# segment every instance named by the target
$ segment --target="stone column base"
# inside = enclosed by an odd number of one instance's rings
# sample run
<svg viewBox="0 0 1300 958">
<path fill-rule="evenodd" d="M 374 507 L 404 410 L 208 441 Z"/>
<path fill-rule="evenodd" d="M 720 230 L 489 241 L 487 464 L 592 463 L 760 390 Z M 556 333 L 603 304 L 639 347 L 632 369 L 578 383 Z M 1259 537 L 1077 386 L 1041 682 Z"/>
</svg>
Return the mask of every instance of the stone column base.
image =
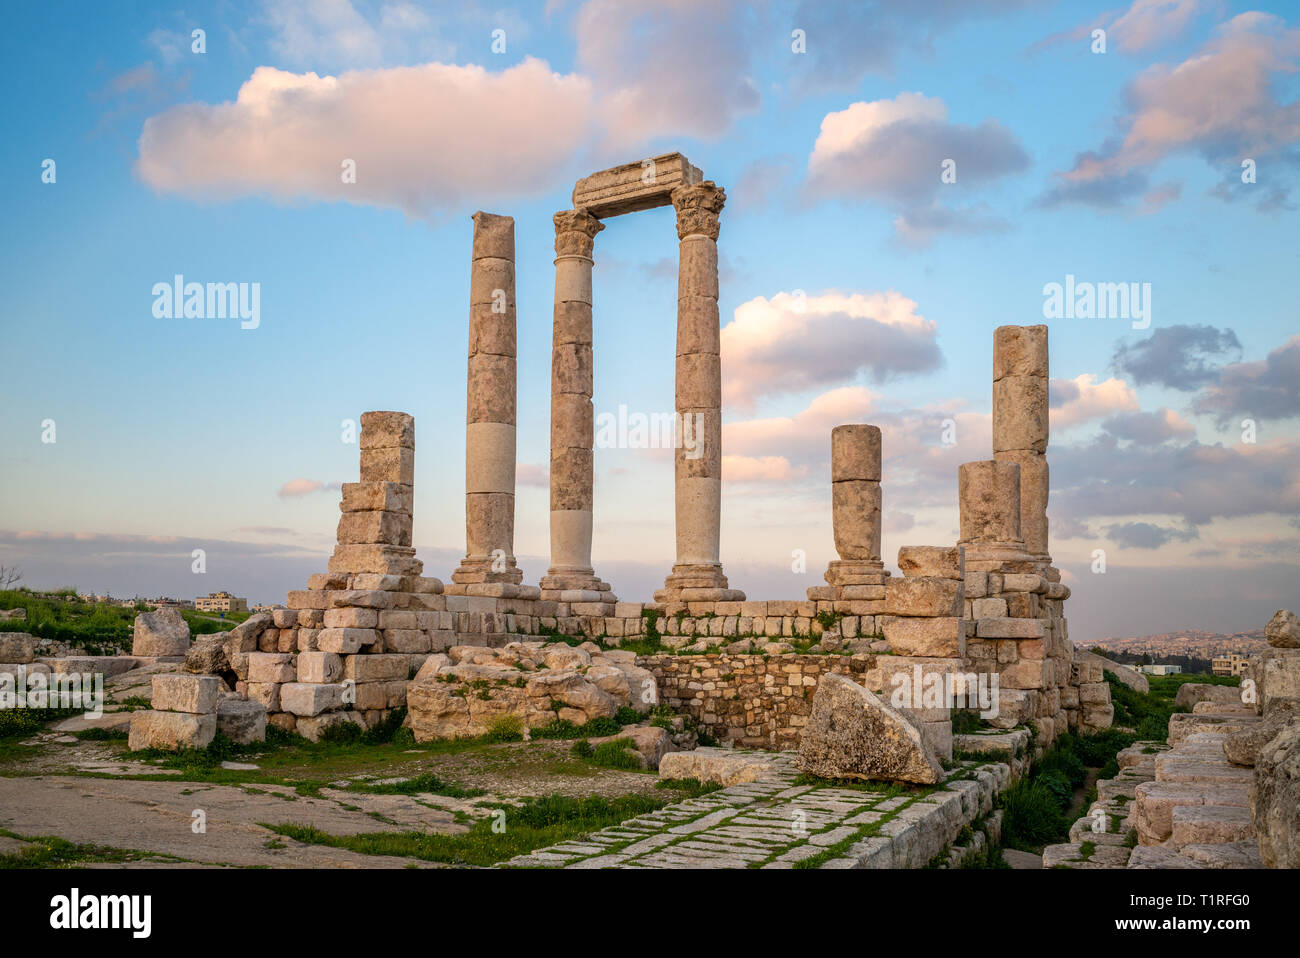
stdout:
<svg viewBox="0 0 1300 958">
<path fill-rule="evenodd" d="M 610 606 L 610 610 L 599 614 L 612 615 L 612 606 L 619 601 L 610 585 L 595 575 L 593 569 L 562 569 L 553 566 L 539 582 L 541 600 L 569 603 L 598 603 Z"/>
<path fill-rule="evenodd" d="M 517 566 L 515 556 L 506 556 L 504 560 L 505 570 L 494 572 L 493 567 L 496 562 L 492 557 L 478 557 L 466 556 L 461 562 L 459 567 L 451 574 L 452 583 L 467 585 L 472 584 L 499 583 L 518 585 L 523 581 L 523 573 Z"/>
<path fill-rule="evenodd" d="M 1026 551 L 1022 540 L 975 542 L 960 540 L 957 545 L 965 549 L 965 567 L 967 571 L 990 571 L 1034 573 L 1039 571 L 1039 563 Z"/>
<path fill-rule="evenodd" d="M 745 594 L 740 590 L 731 589 L 719 563 L 686 563 L 673 565 L 671 574 L 665 578 L 665 587 L 655 592 L 653 597 L 656 602 L 731 601 L 745 601 Z"/>
<path fill-rule="evenodd" d="M 824 577 L 828 585 L 810 587 L 807 591 L 808 601 L 879 601 L 885 598 L 886 585 L 891 575 L 883 566 L 883 562 L 879 560 L 834 560 L 829 563 Z"/>
</svg>

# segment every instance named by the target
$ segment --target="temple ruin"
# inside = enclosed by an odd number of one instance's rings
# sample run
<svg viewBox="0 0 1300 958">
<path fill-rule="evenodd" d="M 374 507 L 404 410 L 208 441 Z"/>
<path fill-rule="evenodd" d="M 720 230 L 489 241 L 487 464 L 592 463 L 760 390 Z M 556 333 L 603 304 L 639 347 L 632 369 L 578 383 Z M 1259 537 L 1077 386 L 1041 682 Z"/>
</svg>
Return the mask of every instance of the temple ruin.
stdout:
<svg viewBox="0 0 1300 958">
<path fill-rule="evenodd" d="M 1075 665 L 1063 610 L 1069 592 L 1051 561 L 1047 531 L 1048 347 L 1046 326 L 1003 326 L 993 334 L 993 457 L 957 469 L 960 539 L 955 543 L 901 547 L 895 577 L 880 556 L 884 493 L 882 429 L 870 424 L 841 424 L 830 435 L 830 513 L 838 556 L 803 599 L 751 600 L 728 585 L 721 558 L 721 371 L 717 240 L 726 193 L 675 152 L 593 174 L 574 185 L 571 209 L 555 213 L 555 286 L 552 346 L 549 569 L 537 585 L 525 584 L 514 554 L 517 351 L 514 222 L 509 216 L 475 213 L 470 275 L 465 478 L 466 554 L 447 582 L 426 575 L 412 545 L 415 422 L 403 412 L 367 412 L 361 418 L 359 482 L 343 485 L 336 546 L 327 569 L 287 596 L 286 608 L 255 617 L 209 645 L 197 671 L 227 672 L 241 698 L 263 705 L 271 723 L 314 739 L 338 721 L 373 727 L 403 705 L 421 738 L 479 733 L 506 712 L 534 726 L 562 714 L 577 722 L 663 701 L 720 741 L 772 748 L 794 748 L 812 712 L 810 689 L 827 673 L 839 673 L 899 708 L 938 761 L 953 758 L 953 707 L 980 710 L 996 728 L 1033 727 L 1039 747 L 1065 731 L 1105 729 L 1112 718 L 1107 683 Z M 670 205 L 675 209 L 679 249 L 675 410 L 701 424 L 702 456 L 675 449 L 676 560 L 651 602 L 622 602 L 593 566 L 593 248 L 605 218 Z M 556 635 L 590 639 L 570 656 L 546 650 Z M 636 655 L 617 646 L 651 636 L 659 642 L 652 654 Z M 526 671 L 545 662 L 545 677 Z"/>
</svg>

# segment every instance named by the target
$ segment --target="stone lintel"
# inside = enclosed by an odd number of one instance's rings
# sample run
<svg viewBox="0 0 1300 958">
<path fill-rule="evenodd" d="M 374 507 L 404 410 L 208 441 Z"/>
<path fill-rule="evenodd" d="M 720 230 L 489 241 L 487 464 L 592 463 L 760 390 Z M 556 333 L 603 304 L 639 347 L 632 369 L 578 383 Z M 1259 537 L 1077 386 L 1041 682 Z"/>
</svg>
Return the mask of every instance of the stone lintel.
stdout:
<svg viewBox="0 0 1300 958">
<path fill-rule="evenodd" d="M 622 165 L 594 173 L 577 181 L 572 193 L 573 209 L 584 209 L 598 219 L 671 205 L 671 191 L 679 186 L 697 184 L 703 181 L 702 172 L 679 153 L 673 152 Z"/>
</svg>

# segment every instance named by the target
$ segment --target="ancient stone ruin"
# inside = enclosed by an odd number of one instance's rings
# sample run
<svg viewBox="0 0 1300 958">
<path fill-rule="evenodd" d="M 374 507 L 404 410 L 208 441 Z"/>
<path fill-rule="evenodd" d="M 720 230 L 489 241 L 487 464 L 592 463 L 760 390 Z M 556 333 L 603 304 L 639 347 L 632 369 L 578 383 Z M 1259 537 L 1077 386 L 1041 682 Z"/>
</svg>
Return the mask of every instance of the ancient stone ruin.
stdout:
<svg viewBox="0 0 1300 958">
<path fill-rule="evenodd" d="M 729 586 L 721 561 L 721 385 L 717 243 L 725 193 L 678 153 L 584 177 L 573 190 L 573 208 L 557 213 L 551 397 L 550 565 L 537 585 L 525 584 L 514 554 L 517 347 L 514 224 L 509 216 L 475 213 L 470 274 L 465 480 L 466 548 L 448 584 L 426 575 L 412 545 L 415 422 L 403 412 L 367 412 L 361 418 L 359 481 L 343 486 L 337 544 L 327 566 L 274 612 L 253 617 L 229 633 L 200 639 L 186 658 L 194 687 L 181 694 L 169 678 L 157 692 L 159 714 L 199 719 L 139 716 L 139 740 L 172 745 L 210 741 L 210 675 L 223 677 L 228 696 L 263 707 L 269 723 L 314 739 L 338 722 L 373 727 L 403 705 L 420 739 L 483 733 L 506 715 L 526 729 L 563 717 L 579 724 L 626 707 L 642 713 L 661 701 L 722 742 L 816 752 L 821 767 L 861 765 L 889 778 L 890 766 L 847 751 L 819 739 L 834 723 L 843 679 L 881 706 L 869 728 L 893 727 L 916 749 L 893 771 L 932 769 L 953 757 L 952 709 L 972 707 L 1002 729 L 1032 724 L 1042 747 L 1066 729 L 1104 729 L 1111 719 L 1107 684 L 1074 663 L 1062 607 L 1069 594 L 1051 563 L 1047 535 L 1047 331 L 1045 326 L 998 328 L 993 341 L 993 459 L 961 465 L 957 479 L 961 537 L 957 543 L 902 547 L 894 577 L 880 556 L 884 493 L 881 429 L 849 423 L 832 430 L 830 500 L 837 557 L 804 599 L 753 601 Z M 694 457 L 679 440 L 675 454 L 676 559 L 652 602 L 621 602 L 591 564 L 594 440 L 592 335 L 594 243 L 605 218 L 672 204 L 676 212 L 679 262 L 675 408 L 680 429 L 695 429 Z M 639 657 L 618 649 L 625 638 L 657 635 L 664 651 Z M 546 640 L 556 634 L 588 640 L 577 647 Z"/>
</svg>

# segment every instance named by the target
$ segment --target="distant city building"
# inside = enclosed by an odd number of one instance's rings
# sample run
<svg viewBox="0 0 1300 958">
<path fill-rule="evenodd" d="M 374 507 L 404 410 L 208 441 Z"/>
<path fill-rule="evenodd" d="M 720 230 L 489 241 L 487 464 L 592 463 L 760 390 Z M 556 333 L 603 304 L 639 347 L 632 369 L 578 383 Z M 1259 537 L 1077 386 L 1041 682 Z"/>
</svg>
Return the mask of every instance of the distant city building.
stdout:
<svg viewBox="0 0 1300 958">
<path fill-rule="evenodd" d="M 248 611 L 247 599 L 239 598 L 226 591 L 210 593 L 208 596 L 196 598 L 194 602 L 195 611 L 216 612 L 227 612 Z"/>
<path fill-rule="evenodd" d="M 1214 657 L 1212 661 L 1212 672 L 1217 676 L 1239 676 L 1243 674 L 1249 661 L 1249 657 L 1233 653 Z"/>
<path fill-rule="evenodd" d="M 284 608 L 284 605 L 272 604 L 253 605 L 251 611 L 256 613 L 271 612 L 275 610 Z"/>
<path fill-rule="evenodd" d="M 1178 665 L 1166 664 L 1141 665 L 1141 672 L 1150 675 L 1170 675 L 1182 673 L 1182 667 Z"/>
</svg>

